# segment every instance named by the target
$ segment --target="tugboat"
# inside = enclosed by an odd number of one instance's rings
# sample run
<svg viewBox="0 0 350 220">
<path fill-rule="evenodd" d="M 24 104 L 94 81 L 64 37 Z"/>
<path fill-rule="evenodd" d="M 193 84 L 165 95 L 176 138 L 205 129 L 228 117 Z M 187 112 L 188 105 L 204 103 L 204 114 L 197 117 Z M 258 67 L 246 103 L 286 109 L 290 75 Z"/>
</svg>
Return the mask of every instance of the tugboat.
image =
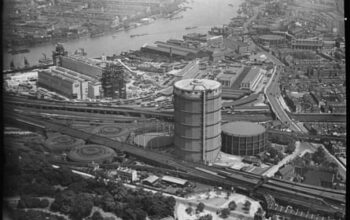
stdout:
<svg viewBox="0 0 350 220">
<path fill-rule="evenodd" d="M 130 35 L 130 38 L 142 36 L 149 35 L 146 33 L 142 33 L 144 34 L 136 34 Z"/>
<path fill-rule="evenodd" d="M 194 29 L 198 27 L 196 26 L 189 26 L 184 28 L 187 30 Z"/>
<path fill-rule="evenodd" d="M 13 55 L 23 53 L 28 53 L 31 51 L 29 49 L 25 48 L 23 49 L 10 49 L 9 48 L 8 53 L 11 53 Z"/>
<path fill-rule="evenodd" d="M 24 58 L 24 62 L 25 68 L 28 68 L 29 67 L 29 63 L 27 59 L 26 58 L 25 56 Z"/>
<path fill-rule="evenodd" d="M 10 64 L 10 70 L 14 70 L 15 68 L 14 61 L 12 60 Z"/>
<path fill-rule="evenodd" d="M 75 50 L 74 54 L 77 55 L 84 56 L 88 55 L 87 54 L 84 49 L 85 48 L 77 48 L 79 49 Z"/>
<path fill-rule="evenodd" d="M 47 58 L 46 54 L 45 53 L 41 53 L 43 54 L 43 58 L 39 59 L 39 64 L 46 65 L 51 64 L 53 62 L 52 59 Z"/>
</svg>

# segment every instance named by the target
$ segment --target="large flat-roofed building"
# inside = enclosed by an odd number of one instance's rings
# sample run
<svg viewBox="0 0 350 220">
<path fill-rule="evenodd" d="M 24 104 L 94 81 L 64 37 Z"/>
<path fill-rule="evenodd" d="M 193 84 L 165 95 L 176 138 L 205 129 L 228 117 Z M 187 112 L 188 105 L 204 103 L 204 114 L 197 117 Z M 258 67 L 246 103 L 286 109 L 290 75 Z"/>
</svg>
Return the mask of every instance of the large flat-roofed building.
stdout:
<svg viewBox="0 0 350 220">
<path fill-rule="evenodd" d="M 207 46 L 210 47 L 215 47 L 219 48 L 223 46 L 223 36 L 219 35 L 221 36 L 217 36 L 209 37 L 207 40 Z"/>
<path fill-rule="evenodd" d="M 60 94 L 69 98 L 76 99 L 99 98 L 100 96 L 101 84 L 98 80 L 71 70 L 61 67 L 55 66 L 45 70 L 38 72 L 38 86 L 40 86 L 56 92 Z"/>
<path fill-rule="evenodd" d="M 61 62 L 60 62 L 62 67 L 81 73 L 95 78 L 102 78 L 103 68 L 97 65 L 97 63 L 90 59 L 80 56 L 61 56 L 60 58 Z"/>
<path fill-rule="evenodd" d="M 141 51 L 150 53 L 154 53 L 163 55 L 175 58 L 186 59 L 190 60 L 191 59 L 195 58 L 195 54 L 192 53 L 188 51 L 184 51 L 180 50 L 167 48 L 163 47 L 159 47 L 150 45 L 143 45 L 145 46 L 141 47 Z"/>
<path fill-rule="evenodd" d="M 260 68 L 255 66 L 256 67 L 251 68 L 250 70 L 242 81 L 241 84 L 241 88 L 244 89 L 255 90 L 259 82 L 263 76 L 266 71 Z"/>
<path fill-rule="evenodd" d="M 122 180 L 127 180 L 133 182 L 137 180 L 138 179 L 137 176 L 137 171 L 129 168 L 123 167 L 119 167 L 117 170 L 117 172 L 119 176 Z"/>
<path fill-rule="evenodd" d="M 181 186 L 185 186 L 188 182 L 189 181 L 180 178 L 169 176 L 163 176 L 162 179 L 162 181 L 172 184 L 175 184 Z"/>
<path fill-rule="evenodd" d="M 285 37 L 284 37 L 280 35 L 274 35 L 271 34 L 267 35 L 263 35 L 259 36 L 258 41 L 261 43 L 267 43 L 271 45 L 276 45 L 281 44 L 285 42 Z"/>
<path fill-rule="evenodd" d="M 315 50 L 322 49 L 323 45 L 323 40 L 319 39 L 293 39 L 291 42 L 291 47 L 294 49 L 300 49 L 311 50 Z"/>
<path fill-rule="evenodd" d="M 226 69 L 224 72 L 220 73 L 217 77 L 217 81 L 218 81 L 222 84 L 223 88 L 231 88 L 232 85 L 240 74 L 241 74 L 244 68 L 245 67 L 233 67 Z"/>
</svg>

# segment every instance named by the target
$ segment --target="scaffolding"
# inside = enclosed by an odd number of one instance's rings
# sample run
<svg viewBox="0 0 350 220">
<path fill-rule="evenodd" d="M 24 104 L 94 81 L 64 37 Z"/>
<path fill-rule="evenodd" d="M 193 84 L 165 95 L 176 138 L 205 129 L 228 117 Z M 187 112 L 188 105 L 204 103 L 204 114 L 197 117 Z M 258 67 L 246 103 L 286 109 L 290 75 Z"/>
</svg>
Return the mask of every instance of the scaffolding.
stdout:
<svg viewBox="0 0 350 220">
<path fill-rule="evenodd" d="M 68 52 L 64 49 L 63 45 L 58 43 L 56 46 L 55 50 L 52 52 L 52 56 L 53 64 L 56 66 L 61 66 L 61 61 L 60 57 L 63 56 L 67 56 Z"/>
<path fill-rule="evenodd" d="M 102 74 L 102 78 L 101 80 L 104 98 L 105 97 L 116 99 L 120 98 L 125 100 L 126 96 L 126 87 L 124 77 L 124 70 L 122 65 L 118 64 L 114 64 L 108 63 L 106 67 L 104 69 Z"/>
</svg>

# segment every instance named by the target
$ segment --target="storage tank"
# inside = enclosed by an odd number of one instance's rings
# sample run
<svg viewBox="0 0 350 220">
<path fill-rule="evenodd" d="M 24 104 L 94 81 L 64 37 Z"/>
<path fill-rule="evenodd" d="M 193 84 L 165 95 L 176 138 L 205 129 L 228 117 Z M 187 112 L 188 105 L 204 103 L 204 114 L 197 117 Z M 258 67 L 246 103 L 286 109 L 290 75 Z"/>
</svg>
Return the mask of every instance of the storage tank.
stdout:
<svg viewBox="0 0 350 220">
<path fill-rule="evenodd" d="M 221 84 L 216 81 L 204 79 L 186 79 L 176 82 L 174 85 L 174 131 L 174 142 L 176 155 L 180 157 L 181 159 L 194 162 L 210 163 L 215 160 L 220 150 L 221 144 Z"/>
<path fill-rule="evenodd" d="M 267 139 L 266 129 L 262 126 L 258 124 L 254 123 L 241 121 L 236 122 L 228 123 L 222 126 L 222 146 L 221 150 L 226 153 L 243 156 L 252 156 L 260 153 L 265 150 Z"/>
</svg>

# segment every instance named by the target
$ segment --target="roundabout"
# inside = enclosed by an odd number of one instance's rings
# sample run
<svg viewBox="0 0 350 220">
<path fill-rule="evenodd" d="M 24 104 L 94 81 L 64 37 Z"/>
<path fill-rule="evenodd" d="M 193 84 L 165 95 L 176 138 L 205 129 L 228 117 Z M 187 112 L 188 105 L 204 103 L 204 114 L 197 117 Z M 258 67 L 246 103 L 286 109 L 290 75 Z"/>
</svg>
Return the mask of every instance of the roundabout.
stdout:
<svg viewBox="0 0 350 220">
<path fill-rule="evenodd" d="M 67 135 L 54 135 L 56 136 L 49 137 L 45 142 L 45 146 L 51 150 L 52 151 L 61 151 L 70 150 L 75 147 L 86 144 L 84 140 L 74 138 Z"/>
<path fill-rule="evenodd" d="M 101 125 L 103 126 L 99 126 L 95 128 L 94 128 L 92 132 L 95 134 L 106 137 L 111 138 L 115 138 L 119 136 L 124 135 L 124 134 L 126 130 L 115 125 Z"/>
<path fill-rule="evenodd" d="M 68 155 L 69 160 L 76 162 L 88 162 L 86 163 L 94 162 L 99 163 L 108 162 L 112 162 L 113 159 L 116 155 L 115 151 L 111 148 L 100 145 L 96 145 L 92 144 L 90 145 L 85 145 L 79 146 L 71 150 Z"/>
</svg>

